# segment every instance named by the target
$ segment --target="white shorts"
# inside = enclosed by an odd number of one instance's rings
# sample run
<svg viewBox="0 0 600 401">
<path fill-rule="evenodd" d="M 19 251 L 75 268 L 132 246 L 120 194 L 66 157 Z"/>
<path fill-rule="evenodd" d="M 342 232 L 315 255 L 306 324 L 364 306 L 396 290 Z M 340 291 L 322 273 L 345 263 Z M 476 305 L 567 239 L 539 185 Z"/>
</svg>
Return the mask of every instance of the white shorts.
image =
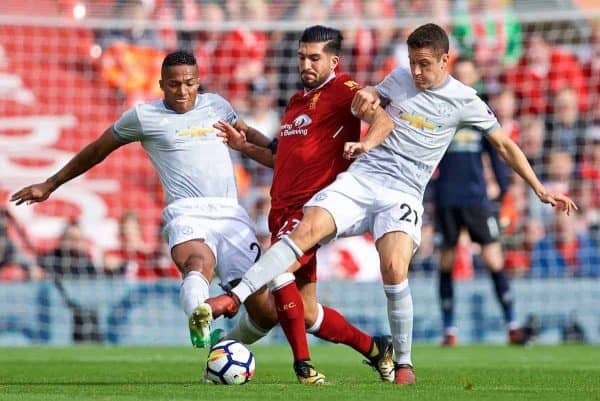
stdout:
<svg viewBox="0 0 600 401">
<path fill-rule="evenodd" d="M 370 232 L 376 241 L 388 232 L 400 231 L 409 235 L 414 243 L 414 252 L 420 244 L 423 207 L 420 201 L 412 196 L 402 192 L 381 186 L 366 179 L 348 172 L 339 174 L 334 182 L 317 193 L 306 203 L 304 207 L 317 206 L 326 210 L 332 215 L 337 228 L 336 237 L 346 237 Z"/>
<path fill-rule="evenodd" d="M 168 205 L 162 212 L 165 225 L 164 232 L 166 233 L 170 250 L 178 244 L 195 239 L 203 239 L 215 256 L 216 263 L 215 270 L 221 282 L 226 283 L 239 278 L 250 268 L 260 255 L 260 247 L 248 215 L 235 199 L 227 198 L 189 198 L 175 201 Z"/>
</svg>

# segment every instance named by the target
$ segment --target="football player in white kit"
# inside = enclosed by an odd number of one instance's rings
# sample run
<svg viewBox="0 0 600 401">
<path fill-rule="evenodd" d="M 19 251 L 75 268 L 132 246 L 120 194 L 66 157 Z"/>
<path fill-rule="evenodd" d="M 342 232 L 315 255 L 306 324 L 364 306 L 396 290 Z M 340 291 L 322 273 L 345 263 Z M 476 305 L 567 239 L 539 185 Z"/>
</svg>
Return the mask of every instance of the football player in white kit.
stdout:
<svg viewBox="0 0 600 401">
<path fill-rule="evenodd" d="M 23 188 L 12 195 L 11 201 L 29 204 L 46 200 L 59 186 L 87 171 L 121 146 L 138 140 L 147 153 L 157 171 L 164 189 L 167 206 L 162 213 L 172 258 L 183 275 L 180 298 L 183 309 L 188 317 L 191 339 L 194 346 L 203 347 L 210 345 L 210 329 L 206 321 L 210 310 L 198 306 L 209 296 L 209 284 L 215 273 L 225 285 L 237 279 L 260 257 L 260 248 L 248 215 L 238 203 L 234 172 L 228 149 L 212 126 L 221 119 L 246 132 L 251 129 L 240 119 L 227 101 L 218 95 L 210 93 L 198 94 L 199 82 L 197 63 L 192 53 L 177 51 L 166 56 L 162 65 L 160 86 L 164 94 L 164 99 L 138 105 L 128 110 L 97 139 L 80 151 L 57 173 L 43 182 Z M 235 338 L 245 343 L 251 343 L 262 336 L 277 323 L 277 314 L 267 292 L 265 288 L 245 302 L 250 318 L 241 319 L 229 334 L 229 338 Z"/>
<path fill-rule="evenodd" d="M 506 161 L 533 189 L 541 201 L 559 207 L 568 214 L 577 207 L 566 195 L 551 193 L 541 184 L 520 149 L 503 131 L 493 113 L 477 95 L 475 90 L 461 83 L 448 74 L 449 41 L 445 30 L 434 24 L 426 24 L 416 29 L 408 38 L 410 70 L 397 68 L 377 86 L 364 88 L 355 95 L 352 105 L 353 110 L 359 117 L 381 103 L 394 122 L 395 128 L 386 136 L 374 137 L 368 134 L 358 142 L 346 142 L 345 156 L 356 160 L 345 173 L 341 173 L 333 183 L 316 194 L 305 206 L 304 216 L 294 231 L 269 248 L 255 265 L 246 272 L 241 282 L 228 293 L 206 300 L 214 316 L 233 315 L 248 296 L 274 277 L 286 270 L 307 250 L 319 242 L 341 236 L 354 235 L 368 231 L 374 236 L 380 259 L 380 265 L 387 301 L 388 317 L 394 346 L 395 384 L 413 384 L 415 379 L 411 357 L 413 309 L 407 275 L 412 255 L 419 245 L 423 209 L 422 200 L 426 185 L 459 126 L 472 125 L 486 133 L 488 139 Z"/>
</svg>

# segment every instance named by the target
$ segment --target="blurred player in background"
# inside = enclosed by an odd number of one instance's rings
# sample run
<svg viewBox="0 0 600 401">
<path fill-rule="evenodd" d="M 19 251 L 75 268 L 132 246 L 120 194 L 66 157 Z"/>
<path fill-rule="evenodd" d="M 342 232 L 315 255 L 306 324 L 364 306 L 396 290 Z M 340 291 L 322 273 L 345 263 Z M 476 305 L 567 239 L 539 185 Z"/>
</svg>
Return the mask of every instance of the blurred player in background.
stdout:
<svg viewBox="0 0 600 401">
<path fill-rule="evenodd" d="M 453 269 L 459 235 L 462 229 L 468 229 L 471 240 L 481 245 L 481 256 L 483 263 L 490 272 L 496 295 L 502 309 L 508 331 L 509 343 L 514 344 L 522 344 L 527 340 L 515 321 L 513 302 L 509 282 L 503 270 L 504 260 L 501 246 L 499 241 L 500 230 L 493 204 L 500 202 L 508 187 L 509 173 L 508 167 L 502 161 L 490 141 L 486 139 L 486 131 L 475 125 L 468 125 L 458 129 L 439 165 L 439 174 L 434 182 L 435 196 L 435 212 L 436 228 L 441 237 L 439 292 L 441 304 L 444 333 L 442 344 L 448 346 L 457 346 L 457 329 L 454 325 Z M 488 155 L 500 192 L 496 200 L 488 199 L 483 160 L 484 153 Z M 467 84 L 462 72 L 465 68 L 459 69 L 455 68 L 452 75 L 461 82 Z M 460 64 L 470 64 L 470 69 L 478 70 L 473 61 L 468 59 L 461 59 Z M 457 67 L 458 59 L 453 66 Z"/>
<path fill-rule="evenodd" d="M 228 283 L 241 277 L 244 272 L 261 254 L 253 227 L 245 210 L 238 204 L 235 177 L 228 149 L 213 127 L 214 123 L 223 120 L 246 132 L 254 131 L 240 119 L 227 101 L 218 95 L 210 93 L 198 95 L 199 79 L 196 59 L 191 53 L 176 51 L 166 56 L 162 62 L 160 86 L 165 98 L 130 108 L 97 139 L 78 153 L 57 173 L 43 182 L 23 188 L 12 195 L 11 200 L 18 204 L 44 201 L 61 185 L 87 171 L 107 157 L 111 152 L 128 143 L 139 141 L 146 151 L 158 173 L 165 193 L 167 205 L 163 212 L 171 256 L 183 276 L 179 299 L 188 318 L 192 345 L 201 348 L 210 344 L 210 327 L 202 324 L 201 314 L 206 312 L 197 307 L 209 296 L 209 284 L 216 272 L 222 283 Z M 265 288 L 244 302 L 255 324 L 269 329 L 276 324 L 276 312 Z M 250 334 L 251 327 L 237 325 L 241 342 Z"/>
<path fill-rule="evenodd" d="M 304 30 L 299 42 L 297 54 L 299 72 L 304 88 L 292 96 L 285 110 L 279 135 L 268 147 L 255 145 L 256 140 L 250 133 L 242 134 L 225 122 L 217 124 L 231 147 L 268 166 L 275 166 L 271 190 L 272 206 L 269 217 L 271 243 L 275 243 L 294 229 L 303 216 L 303 205 L 316 193 L 335 180 L 337 174 L 346 170 L 352 161 L 343 158 L 344 143 L 351 141 L 359 141 L 361 120 L 351 113 L 351 103 L 354 95 L 360 87 L 348 74 L 335 74 L 343 35 L 337 30 L 322 26 L 313 26 Z M 314 245 L 296 263 L 298 270 L 278 276 L 269 285 L 274 297 L 280 324 L 292 348 L 296 375 L 301 383 L 321 384 L 326 378 L 312 366 L 306 336 L 307 331 L 325 340 L 348 345 L 367 357 L 368 363 L 379 371 L 382 381 L 393 381 L 392 345 L 390 336 L 371 337 L 348 322 L 338 311 L 318 303 L 316 295 L 317 263 L 316 255 L 319 245 Z M 373 129 L 391 130 L 393 124 L 380 107 L 371 121 Z"/>
<path fill-rule="evenodd" d="M 319 242 L 336 237 L 372 232 L 379 255 L 395 355 L 395 384 L 413 384 L 415 380 L 411 356 L 413 308 L 407 276 L 410 261 L 419 244 L 423 209 L 422 198 L 427 183 L 459 127 L 469 125 L 480 129 L 509 165 L 531 186 L 541 202 L 557 205 L 568 214 L 577 207 L 566 195 L 549 193 L 537 178 L 519 147 L 504 133 L 494 115 L 473 90 L 450 76 L 448 72 L 449 41 L 445 30 L 434 24 L 425 24 L 412 32 L 407 39 L 411 71 L 397 68 L 378 85 L 358 90 L 351 107 L 359 117 L 371 112 L 382 102 L 395 125 L 393 132 L 371 131 L 358 142 L 345 143 L 345 158 L 359 158 L 330 185 L 316 194 L 305 206 L 303 218 L 290 234 L 282 236 L 244 275 L 241 282 L 228 293 L 206 300 L 215 316 L 234 314 L 249 295 L 286 270 L 293 271 L 298 268 L 297 259 Z"/>
</svg>

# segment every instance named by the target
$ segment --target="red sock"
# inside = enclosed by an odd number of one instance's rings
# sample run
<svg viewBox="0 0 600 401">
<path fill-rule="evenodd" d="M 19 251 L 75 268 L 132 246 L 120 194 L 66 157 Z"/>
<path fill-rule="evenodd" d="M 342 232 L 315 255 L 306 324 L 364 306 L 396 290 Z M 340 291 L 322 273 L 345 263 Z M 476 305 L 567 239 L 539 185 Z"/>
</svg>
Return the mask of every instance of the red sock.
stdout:
<svg viewBox="0 0 600 401">
<path fill-rule="evenodd" d="M 319 330 L 315 335 L 318 337 L 331 342 L 344 344 L 349 346 L 364 355 L 366 355 L 371 351 L 372 337 L 362 331 L 348 322 L 339 312 L 329 307 L 323 306 L 324 317 Z"/>
<path fill-rule="evenodd" d="M 292 349 L 295 361 L 310 359 L 307 340 L 304 316 L 304 304 L 300 293 L 294 281 L 277 289 L 272 292 L 277 310 L 278 319 Z"/>
</svg>

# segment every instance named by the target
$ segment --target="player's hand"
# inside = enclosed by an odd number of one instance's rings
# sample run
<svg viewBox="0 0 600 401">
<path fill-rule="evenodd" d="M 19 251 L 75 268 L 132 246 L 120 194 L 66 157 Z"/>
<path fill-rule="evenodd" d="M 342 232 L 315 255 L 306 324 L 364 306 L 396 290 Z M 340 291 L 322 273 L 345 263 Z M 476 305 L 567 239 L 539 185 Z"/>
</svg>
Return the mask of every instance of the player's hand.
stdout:
<svg viewBox="0 0 600 401">
<path fill-rule="evenodd" d="M 220 131 L 216 135 L 223 138 L 223 142 L 230 146 L 232 149 L 236 150 L 241 151 L 246 142 L 246 136 L 244 132 L 238 130 L 231 125 L 225 121 L 220 120 L 212 126 Z"/>
<path fill-rule="evenodd" d="M 380 100 L 378 95 L 374 88 L 370 87 L 366 87 L 356 92 L 353 99 L 351 106 L 351 111 L 354 115 L 359 117 L 367 114 L 377 109 L 380 104 Z"/>
<path fill-rule="evenodd" d="M 360 142 L 346 142 L 344 145 L 343 157 L 348 160 L 353 159 L 357 157 L 362 154 L 367 154 L 370 149 L 366 143 Z"/>
<path fill-rule="evenodd" d="M 577 204 L 567 196 L 563 194 L 554 194 L 546 191 L 542 191 L 537 194 L 539 198 L 543 203 L 547 203 L 552 205 L 553 207 L 557 207 L 568 215 L 573 211 L 578 210 Z"/>
<path fill-rule="evenodd" d="M 29 205 L 30 204 L 45 201 L 55 189 L 55 187 L 53 183 L 47 181 L 40 183 L 36 184 L 25 187 L 16 192 L 11 196 L 10 201 L 15 202 L 19 205 L 25 202 Z"/>
</svg>

